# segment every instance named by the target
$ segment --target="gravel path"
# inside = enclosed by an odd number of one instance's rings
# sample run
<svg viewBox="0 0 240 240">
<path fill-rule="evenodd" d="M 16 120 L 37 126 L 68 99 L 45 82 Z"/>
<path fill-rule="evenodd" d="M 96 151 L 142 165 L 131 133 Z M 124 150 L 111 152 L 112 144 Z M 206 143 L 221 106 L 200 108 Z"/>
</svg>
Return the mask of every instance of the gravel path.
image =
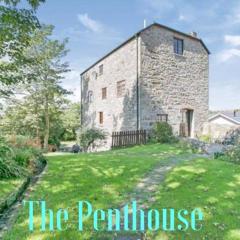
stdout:
<svg viewBox="0 0 240 240">
<path fill-rule="evenodd" d="M 172 156 L 167 158 L 163 161 L 145 176 L 137 185 L 134 191 L 130 194 L 128 202 L 121 203 L 120 210 L 127 204 L 128 204 L 134 200 L 137 202 L 138 209 L 140 208 L 144 210 L 148 210 L 148 209 L 155 201 L 155 196 L 157 189 L 161 183 L 163 183 L 167 173 L 179 164 L 186 161 L 190 161 L 199 158 L 207 158 L 210 156 L 206 154 L 188 154 L 186 155 Z M 114 238 L 114 240 L 145 240 L 147 239 L 144 233 L 138 232 L 135 236 L 119 235 Z M 129 223 L 130 227 L 132 218 L 131 214 L 129 214 Z"/>
</svg>

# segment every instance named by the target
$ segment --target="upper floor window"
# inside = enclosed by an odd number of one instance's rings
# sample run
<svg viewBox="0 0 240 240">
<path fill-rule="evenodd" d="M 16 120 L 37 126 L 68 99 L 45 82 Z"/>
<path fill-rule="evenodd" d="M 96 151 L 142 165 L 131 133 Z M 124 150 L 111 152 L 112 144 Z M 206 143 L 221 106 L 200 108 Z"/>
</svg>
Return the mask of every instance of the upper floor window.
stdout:
<svg viewBox="0 0 240 240">
<path fill-rule="evenodd" d="M 125 80 L 121 80 L 123 81 L 118 81 L 117 84 L 117 97 L 123 97 L 125 93 Z"/>
<path fill-rule="evenodd" d="M 98 75 L 96 71 L 93 71 L 92 74 L 93 78 L 96 79 L 97 79 L 97 75 Z"/>
<path fill-rule="evenodd" d="M 107 88 L 105 87 L 106 88 L 102 88 L 102 99 L 106 99 L 107 97 Z"/>
<path fill-rule="evenodd" d="M 103 73 L 103 65 L 102 63 L 99 67 L 99 75 L 102 75 Z"/>
<path fill-rule="evenodd" d="M 93 92 L 92 91 L 88 91 L 87 99 L 88 103 L 91 103 L 93 100 Z"/>
<path fill-rule="evenodd" d="M 184 44 L 183 40 L 184 39 L 174 38 L 174 53 L 179 55 L 183 55 L 184 45 L 182 44 Z"/>
</svg>

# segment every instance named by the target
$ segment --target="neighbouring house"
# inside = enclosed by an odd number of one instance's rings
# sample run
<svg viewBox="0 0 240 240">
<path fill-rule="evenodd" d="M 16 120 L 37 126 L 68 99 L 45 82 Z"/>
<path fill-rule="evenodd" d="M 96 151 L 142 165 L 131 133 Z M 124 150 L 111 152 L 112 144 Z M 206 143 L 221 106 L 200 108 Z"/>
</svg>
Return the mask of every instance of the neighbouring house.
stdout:
<svg viewBox="0 0 240 240">
<path fill-rule="evenodd" d="M 234 129 L 239 128 L 240 128 L 240 111 L 238 110 L 231 110 L 227 111 L 222 111 L 212 114 L 213 115 L 209 117 L 207 126 L 204 129 L 204 133 L 210 135 L 212 139 L 223 139 L 226 135 L 229 132 Z"/>
<path fill-rule="evenodd" d="M 82 126 L 88 128 L 95 127 L 104 129 L 110 136 L 113 131 L 124 131 L 144 129 L 149 130 L 155 122 L 162 121 L 168 121 L 172 126 L 175 134 L 185 136 L 194 137 L 201 134 L 203 124 L 208 120 L 209 85 L 208 81 L 209 63 L 209 51 L 201 39 L 197 37 L 196 33 L 187 34 L 162 25 L 157 23 L 154 23 L 135 34 L 119 46 L 103 57 L 84 71 L 81 75 L 81 80 Z M 107 146 L 112 141 L 109 138 Z"/>
</svg>

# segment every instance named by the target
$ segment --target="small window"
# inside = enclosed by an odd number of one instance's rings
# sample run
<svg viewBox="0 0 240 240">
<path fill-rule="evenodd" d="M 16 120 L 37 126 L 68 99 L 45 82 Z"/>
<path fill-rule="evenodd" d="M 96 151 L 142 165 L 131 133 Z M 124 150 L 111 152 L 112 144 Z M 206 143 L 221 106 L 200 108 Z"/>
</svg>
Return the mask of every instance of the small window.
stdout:
<svg viewBox="0 0 240 240">
<path fill-rule="evenodd" d="M 102 99 L 106 99 L 107 97 L 107 88 L 105 87 L 106 88 L 102 88 Z"/>
<path fill-rule="evenodd" d="M 102 124 L 103 124 L 103 112 L 99 112 L 99 123 Z"/>
<path fill-rule="evenodd" d="M 125 80 L 121 80 L 123 81 L 118 81 L 117 84 L 117 97 L 123 97 L 125 93 Z"/>
<path fill-rule="evenodd" d="M 160 122 L 168 122 L 168 114 L 157 114 L 157 121 Z"/>
<path fill-rule="evenodd" d="M 102 75 L 103 73 L 103 65 L 102 63 L 99 67 L 99 75 Z"/>
<path fill-rule="evenodd" d="M 183 49 L 184 51 L 183 47 L 184 48 L 183 44 L 183 40 L 178 38 L 174 38 L 174 53 L 179 55 L 183 55 Z"/>
<path fill-rule="evenodd" d="M 94 79 L 98 79 L 97 78 L 98 75 L 96 71 L 93 71 L 92 75 Z"/>
<path fill-rule="evenodd" d="M 91 103 L 93 100 L 93 92 L 92 91 L 88 91 L 87 99 L 88 103 Z"/>
</svg>

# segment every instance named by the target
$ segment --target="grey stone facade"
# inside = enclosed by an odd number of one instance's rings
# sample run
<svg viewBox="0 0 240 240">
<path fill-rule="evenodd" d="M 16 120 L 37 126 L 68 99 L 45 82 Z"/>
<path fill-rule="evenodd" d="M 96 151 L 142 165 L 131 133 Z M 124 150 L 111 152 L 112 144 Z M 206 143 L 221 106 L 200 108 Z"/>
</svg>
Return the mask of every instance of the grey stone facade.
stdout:
<svg viewBox="0 0 240 240">
<path fill-rule="evenodd" d="M 110 134 L 114 131 L 144 129 L 150 129 L 155 121 L 159 121 L 159 115 L 167 113 L 168 121 L 173 127 L 175 133 L 179 135 L 180 127 L 180 123 L 184 121 L 186 109 L 191 110 L 191 137 L 201 134 L 203 124 L 207 121 L 208 115 L 208 72 L 209 66 L 208 57 L 209 53 L 203 42 L 199 39 L 158 24 L 152 24 L 151 26 L 139 32 L 116 49 L 82 73 L 82 126 L 87 128 L 94 127 L 102 128 Z M 173 39 L 175 38 L 183 39 L 184 47 L 183 55 L 174 54 Z M 117 97 L 117 82 L 125 79 L 125 91 L 122 97 Z M 107 94 L 106 99 L 102 99 L 102 88 L 107 88 Z M 103 124 L 99 122 L 99 112 L 103 112 Z M 99 75 L 99 66 L 103 64 L 103 73 Z M 89 100 L 89 90 L 92 94 Z M 107 144 L 110 145 L 110 137 Z"/>
</svg>

